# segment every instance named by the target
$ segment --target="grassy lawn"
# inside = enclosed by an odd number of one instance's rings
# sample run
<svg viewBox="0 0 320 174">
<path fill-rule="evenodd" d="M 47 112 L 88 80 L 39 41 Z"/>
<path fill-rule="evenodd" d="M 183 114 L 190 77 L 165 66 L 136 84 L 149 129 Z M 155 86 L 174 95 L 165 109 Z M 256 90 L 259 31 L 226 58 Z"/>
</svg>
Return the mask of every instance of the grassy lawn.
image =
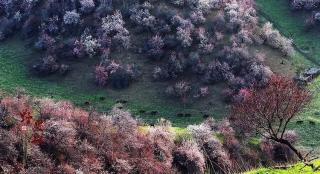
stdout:
<svg viewBox="0 0 320 174">
<path fill-rule="evenodd" d="M 259 11 L 262 16 L 273 23 L 275 27 L 288 37 L 293 39 L 296 47 L 306 56 L 316 64 L 320 65 L 320 41 L 319 43 L 320 35 L 318 27 L 307 32 L 306 33 L 305 26 L 305 21 L 307 17 L 311 13 L 301 12 L 294 12 L 290 10 L 289 4 L 289 0 L 256 0 Z"/>
<path fill-rule="evenodd" d="M 277 169 L 267 168 L 263 168 L 256 170 L 251 171 L 249 172 L 244 173 L 246 174 L 319 174 L 320 172 L 320 171 L 315 172 L 314 173 L 310 167 L 307 167 L 303 168 L 304 165 L 300 163 L 298 164 L 293 166 L 288 168 L 289 169 L 283 170 L 285 169 Z M 313 163 L 316 165 L 320 165 L 320 160 L 318 160 Z"/>
<path fill-rule="evenodd" d="M 315 148 L 318 152 L 320 149 L 319 144 L 320 146 L 320 98 L 320 78 L 318 78 L 311 84 L 310 85 L 309 89 L 313 92 L 314 96 L 313 100 L 308 108 L 307 107 L 304 111 L 297 119 L 303 121 L 303 123 L 298 123 L 294 122 L 290 125 L 290 129 L 294 129 L 299 131 L 299 135 L 300 139 L 299 143 L 304 146 L 311 148 Z"/>
<path fill-rule="evenodd" d="M 163 94 L 167 85 L 166 83 L 156 83 L 151 80 L 150 74 L 152 66 L 144 66 L 142 78 L 127 89 L 120 90 L 116 90 L 109 88 L 97 88 L 93 82 L 93 67 L 99 61 L 94 59 L 89 59 L 81 61 L 77 63 L 72 63 L 73 72 L 64 77 L 52 76 L 48 78 L 41 78 L 31 75 L 28 68 L 31 63 L 40 56 L 33 51 L 24 46 L 24 42 L 17 39 L 12 39 L 0 44 L 0 89 L 5 92 L 12 93 L 17 88 L 24 88 L 26 92 L 32 96 L 45 97 L 51 97 L 55 99 L 62 99 L 69 100 L 80 106 L 86 107 L 85 102 L 88 102 L 100 111 L 108 111 L 115 104 L 117 100 L 125 100 L 129 102 L 124 106 L 129 109 L 137 116 L 148 122 L 155 122 L 158 118 L 163 117 L 172 121 L 173 125 L 183 127 L 187 125 L 202 122 L 204 114 L 209 114 L 218 119 L 223 117 L 228 109 L 226 105 L 221 102 L 220 95 L 221 91 L 225 85 L 216 85 L 210 88 L 210 96 L 205 99 L 200 99 L 195 102 L 190 102 L 182 105 L 180 101 L 169 99 Z M 191 114 L 191 117 L 177 117 L 177 113 L 186 113 Z M 141 59 L 136 59 L 131 56 L 128 61 L 133 61 L 142 64 Z M 102 101 L 100 97 L 105 97 L 106 99 Z M 158 114 L 151 114 L 154 110 Z"/>
<path fill-rule="evenodd" d="M 26 47 L 24 41 L 14 38 L 0 44 L 0 89 L 5 92 L 12 93 L 18 88 L 23 88 L 30 96 L 45 97 L 51 97 L 55 99 L 63 99 L 72 101 L 79 106 L 86 107 L 85 103 L 88 102 L 100 111 L 108 111 L 119 100 L 125 100 L 129 102 L 124 106 L 133 112 L 135 116 L 139 117 L 148 122 L 151 123 L 162 117 L 170 120 L 173 124 L 173 126 L 184 127 L 190 124 L 195 124 L 201 122 L 204 114 L 210 115 L 217 119 L 223 118 L 227 113 L 229 106 L 225 105 L 221 100 L 221 92 L 226 86 L 222 84 L 210 87 L 210 95 L 204 99 L 197 99 L 184 104 L 179 101 L 173 99 L 169 99 L 164 93 L 167 83 L 161 83 L 152 81 L 151 72 L 154 65 L 135 55 L 116 55 L 114 56 L 126 62 L 134 62 L 142 66 L 143 74 L 141 78 L 127 89 L 117 90 L 109 88 L 100 88 L 96 87 L 93 81 L 94 80 L 93 67 L 100 60 L 94 59 L 88 59 L 77 62 L 72 62 L 72 71 L 66 76 L 52 76 L 44 78 L 36 77 L 29 72 L 29 66 L 41 56 Z M 273 68 L 273 70 L 279 73 L 285 73 L 291 76 L 295 73 L 295 66 L 305 64 L 303 57 L 298 54 L 294 57 L 295 63 L 291 60 L 285 60 L 285 65 L 281 64 L 283 59 L 279 52 L 270 48 L 264 46 L 259 48 L 254 48 L 253 51 L 261 52 L 265 54 L 267 58 L 266 63 Z M 177 117 L 178 113 L 191 114 L 191 117 Z M 188 79 L 194 82 L 200 81 L 198 79 Z M 154 115 L 150 113 L 154 111 L 158 113 Z M 101 96 L 107 100 L 100 100 Z"/>
</svg>

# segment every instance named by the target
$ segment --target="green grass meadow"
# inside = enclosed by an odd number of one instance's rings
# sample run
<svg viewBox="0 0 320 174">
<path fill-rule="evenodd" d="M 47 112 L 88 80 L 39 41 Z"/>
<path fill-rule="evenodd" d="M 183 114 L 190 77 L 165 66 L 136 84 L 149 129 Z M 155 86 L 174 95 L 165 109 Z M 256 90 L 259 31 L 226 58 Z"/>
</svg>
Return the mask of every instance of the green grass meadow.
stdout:
<svg viewBox="0 0 320 174">
<path fill-rule="evenodd" d="M 315 28 L 308 31 L 306 31 L 305 23 L 306 19 L 310 16 L 310 13 L 305 12 L 301 11 L 292 11 L 289 6 L 289 0 L 256 0 L 256 2 L 260 15 L 267 19 L 269 21 L 271 21 L 278 30 L 287 37 L 293 39 L 295 45 L 297 49 L 315 64 L 320 65 L 320 43 L 319 41 L 320 37 L 319 28 Z"/>
<path fill-rule="evenodd" d="M 280 169 L 266 168 L 262 168 L 260 169 L 247 172 L 244 174 L 319 174 L 320 172 L 320 171 L 315 172 L 314 173 L 310 167 L 303 167 L 305 166 L 301 163 L 298 163 L 300 164 L 297 164 L 287 168 L 288 169 Z M 320 165 L 320 160 L 318 160 L 314 162 L 315 166 Z"/>
<path fill-rule="evenodd" d="M 79 106 L 88 107 L 85 103 L 89 102 L 91 106 L 102 112 L 110 110 L 115 105 L 117 100 L 125 100 L 129 102 L 123 106 L 133 112 L 135 116 L 141 118 L 150 123 L 154 122 L 161 117 L 168 119 L 176 126 L 184 127 L 190 124 L 195 124 L 201 122 L 204 114 L 208 114 L 216 118 L 223 118 L 227 112 L 227 106 L 221 102 L 221 91 L 225 85 L 217 85 L 210 88 L 210 96 L 202 100 L 200 99 L 195 102 L 190 102 L 183 104 L 177 100 L 167 98 L 164 94 L 167 84 L 153 82 L 147 73 L 144 74 L 140 80 L 134 83 L 127 89 L 117 90 L 110 88 L 98 88 L 94 83 L 94 66 L 100 60 L 92 59 L 83 60 L 77 63 L 73 62 L 72 71 L 67 76 L 63 77 L 54 75 L 47 78 L 36 77 L 30 73 L 30 66 L 34 60 L 41 58 L 39 54 L 35 54 L 33 50 L 28 49 L 23 41 L 14 38 L 0 44 L 0 88 L 3 92 L 12 93 L 18 88 L 24 89 L 28 95 L 39 97 L 50 97 L 56 99 L 70 100 Z M 177 117 L 178 113 L 191 114 L 191 117 Z M 145 66 L 143 72 L 151 72 L 152 66 Z M 136 59 L 137 62 L 142 64 L 141 60 Z M 101 97 L 107 98 L 101 101 Z M 150 114 L 156 111 L 156 114 Z"/>
</svg>

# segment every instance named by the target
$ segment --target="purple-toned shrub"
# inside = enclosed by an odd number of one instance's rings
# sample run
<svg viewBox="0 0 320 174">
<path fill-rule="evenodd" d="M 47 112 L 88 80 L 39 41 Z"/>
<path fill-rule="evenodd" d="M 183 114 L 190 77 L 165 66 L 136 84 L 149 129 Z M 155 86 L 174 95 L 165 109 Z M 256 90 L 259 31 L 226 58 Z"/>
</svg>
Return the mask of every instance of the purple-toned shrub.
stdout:
<svg viewBox="0 0 320 174">
<path fill-rule="evenodd" d="M 174 164 L 178 169 L 182 173 L 200 173 L 198 174 L 204 173 L 205 169 L 205 158 L 201 151 L 195 142 L 190 141 L 186 141 L 181 144 L 174 152 L 174 158 L 173 162 Z"/>
<path fill-rule="evenodd" d="M 57 62 L 55 57 L 50 55 L 42 58 L 40 63 L 33 66 L 33 69 L 37 74 L 42 75 L 49 75 L 58 71 L 60 67 L 60 66 Z"/>
<path fill-rule="evenodd" d="M 231 162 L 229 156 L 229 154 L 225 151 L 221 142 L 214 137 L 210 127 L 208 125 L 202 124 L 200 125 L 196 125 L 188 126 L 188 130 L 189 130 L 203 152 L 206 158 L 207 163 L 209 166 L 210 170 L 217 173 L 226 173 L 230 172 L 232 163 Z"/>
<path fill-rule="evenodd" d="M 197 10 L 198 11 L 193 11 L 190 15 L 191 22 L 195 25 L 200 25 L 206 22 L 206 19 L 201 11 Z"/>
<path fill-rule="evenodd" d="M 209 89 L 206 85 L 205 87 L 199 87 L 193 97 L 196 98 L 203 98 L 208 96 L 209 94 Z"/>
<path fill-rule="evenodd" d="M 153 28 L 156 22 L 156 18 L 152 15 L 150 13 L 149 9 L 144 8 L 140 9 L 138 8 L 134 8 L 131 10 L 131 14 L 130 19 L 137 25 L 145 27 L 148 29 L 149 28 Z"/>
<path fill-rule="evenodd" d="M 263 32 L 266 44 L 267 44 L 275 48 L 280 50 L 285 56 L 292 56 L 294 53 L 294 49 L 292 45 L 292 40 L 286 38 L 280 35 L 279 31 L 278 31 L 274 29 L 271 23 L 267 23 L 263 26 L 262 31 Z"/>
<path fill-rule="evenodd" d="M 107 62 L 104 64 L 102 63 L 96 66 L 95 71 L 95 75 L 97 84 L 101 86 L 105 86 L 108 83 L 112 84 L 113 87 L 118 88 L 125 88 L 129 86 L 131 82 L 137 79 L 140 75 L 141 74 L 139 68 L 133 64 L 131 65 L 123 65 L 119 64 L 114 61 L 109 61 L 111 62 Z"/>
<path fill-rule="evenodd" d="M 290 4 L 292 9 L 296 10 L 307 9 L 305 10 L 310 10 L 318 8 L 320 5 L 320 1 L 318 0 L 290 0 Z"/>
<path fill-rule="evenodd" d="M 153 37 L 147 42 L 146 48 L 147 50 L 147 56 L 152 59 L 156 60 L 160 60 L 162 57 L 164 52 L 163 48 L 164 46 L 164 42 L 161 36 L 157 35 Z"/>
<path fill-rule="evenodd" d="M 200 27 L 196 32 L 197 39 L 199 43 L 198 45 L 199 49 L 202 52 L 200 53 L 208 54 L 206 53 L 211 53 L 215 46 L 213 42 L 213 39 L 209 36 L 208 32 L 206 32 L 204 28 Z"/>
<path fill-rule="evenodd" d="M 130 37 L 129 32 L 124 26 L 125 22 L 123 20 L 122 15 L 120 11 L 116 11 L 113 15 L 109 15 L 106 17 L 102 19 L 102 26 L 101 26 L 105 36 L 102 37 L 110 37 L 112 38 L 124 48 L 129 48 L 130 44 Z"/>
<path fill-rule="evenodd" d="M 95 6 L 95 4 L 94 0 L 80 0 L 81 8 L 80 8 L 82 12 L 86 14 L 90 13 L 94 10 Z"/>
<path fill-rule="evenodd" d="M 178 15 L 177 15 L 173 17 L 171 21 L 173 25 L 177 27 L 176 30 L 177 30 L 176 35 L 176 39 L 180 42 L 182 47 L 187 47 L 191 46 L 193 40 L 191 36 L 192 33 L 194 29 L 194 26 L 190 20 L 186 19 L 184 19 Z"/>
<path fill-rule="evenodd" d="M 72 11 L 66 11 L 66 12 L 63 17 L 64 24 L 69 25 L 75 25 L 79 24 L 80 20 L 80 14 L 78 13 L 74 10 Z"/>
<path fill-rule="evenodd" d="M 170 86 L 166 89 L 166 93 L 171 96 L 180 98 L 183 102 L 186 102 L 188 96 L 191 91 L 191 86 L 186 82 L 183 81 L 179 82 L 172 86 Z"/>
<path fill-rule="evenodd" d="M 170 78 L 174 79 L 178 77 L 179 75 L 183 73 L 186 67 L 186 64 L 184 58 L 182 54 L 173 52 L 170 56 L 169 59 L 167 66 L 167 68 Z"/>
<path fill-rule="evenodd" d="M 80 43 L 84 49 L 87 55 L 88 53 L 89 57 L 92 57 L 97 54 L 97 51 L 101 46 L 97 39 L 93 38 L 93 36 L 89 33 L 90 32 L 86 30 L 81 36 Z"/>
<path fill-rule="evenodd" d="M 208 68 L 204 78 L 205 82 L 210 83 L 215 83 L 232 78 L 233 76 L 234 75 L 230 72 L 230 68 L 228 64 L 226 63 L 221 63 L 218 61 L 212 61 L 208 66 Z"/>
<path fill-rule="evenodd" d="M 46 50 L 51 49 L 53 48 L 56 41 L 54 38 L 49 35 L 45 33 L 44 33 L 42 34 L 41 34 L 38 40 L 35 44 L 35 48 L 42 50 Z"/>
<path fill-rule="evenodd" d="M 169 78 L 169 75 L 166 69 L 164 68 L 158 67 L 158 66 L 154 68 L 153 73 L 153 75 L 152 73 L 154 79 L 157 80 L 165 80 Z"/>
</svg>

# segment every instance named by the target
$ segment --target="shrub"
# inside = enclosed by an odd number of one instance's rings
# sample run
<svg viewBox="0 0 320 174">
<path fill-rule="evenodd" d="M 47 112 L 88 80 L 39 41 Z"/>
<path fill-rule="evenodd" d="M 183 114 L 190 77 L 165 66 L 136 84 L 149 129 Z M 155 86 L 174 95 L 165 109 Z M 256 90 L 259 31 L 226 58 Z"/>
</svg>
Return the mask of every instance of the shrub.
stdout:
<svg viewBox="0 0 320 174">
<path fill-rule="evenodd" d="M 152 15 L 150 14 L 149 9 L 142 8 L 142 9 L 135 8 L 131 10 L 131 14 L 130 19 L 136 24 L 150 29 L 154 27 L 156 20 L 156 18 Z"/>
<path fill-rule="evenodd" d="M 290 4 L 292 9 L 297 10 L 305 9 L 309 10 L 318 8 L 320 4 L 320 1 L 318 0 L 290 0 Z"/>
<path fill-rule="evenodd" d="M 93 11 L 95 7 L 95 3 L 94 0 L 80 0 L 81 8 L 80 8 L 82 12 L 86 14 L 89 13 Z"/>
<path fill-rule="evenodd" d="M 183 6 L 185 4 L 185 0 L 170 0 L 168 1 L 174 5 L 179 6 Z"/>
<path fill-rule="evenodd" d="M 182 173 L 204 173 L 205 167 L 205 161 L 204 157 L 196 143 L 191 141 L 186 141 L 181 144 L 181 146 L 177 148 L 174 152 L 174 164 L 178 169 Z"/>
<path fill-rule="evenodd" d="M 154 68 L 153 73 L 153 78 L 156 80 L 164 80 L 169 78 L 169 75 L 167 71 L 165 70 L 167 69 L 162 68 L 157 66 L 157 67 Z"/>
<path fill-rule="evenodd" d="M 96 66 L 95 69 L 95 75 L 96 83 L 100 86 L 105 86 L 107 82 L 108 78 L 108 72 L 107 67 L 101 64 L 100 64 Z"/>
<path fill-rule="evenodd" d="M 182 54 L 173 52 L 170 56 L 167 65 L 167 70 L 169 74 L 169 77 L 173 79 L 178 77 L 178 75 L 182 74 L 184 71 L 186 67 L 186 64 L 184 58 Z"/>
<path fill-rule="evenodd" d="M 184 103 L 187 99 L 187 96 L 190 92 L 191 90 L 191 86 L 186 82 L 182 81 L 177 83 L 173 86 L 169 86 L 166 90 L 166 93 L 171 96 L 177 97 L 180 98 Z"/>
<path fill-rule="evenodd" d="M 97 51 L 101 46 L 97 39 L 93 38 L 93 37 L 89 32 L 87 29 L 81 36 L 80 43 L 84 49 L 87 54 L 91 57 L 95 56 Z"/>
<path fill-rule="evenodd" d="M 206 85 L 205 87 L 199 87 L 193 97 L 197 98 L 201 98 L 205 97 L 209 95 L 209 89 Z"/>
<path fill-rule="evenodd" d="M 25 22 L 22 28 L 22 32 L 25 38 L 26 37 L 30 37 L 34 35 L 34 34 L 39 32 L 39 28 L 40 22 L 39 18 L 38 18 L 34 16 L 30 16 Z"/>
<path fill-rule="evenodd" d="M 205 12 L 207 12 L 211 9 L 216 9 L 221 7 L 222 3 L 220 0 L 186 0 L 186 2 L 191 9 L 199 9 Z"/>
<path fill-rule="evenodd" d="M 39 147 L 34 145 L 31 145 L 28 150 L 27 156 L 28 162 L 27 160 L 28 167 L 26 170 L 27 173 L 47 173 L 52 171 L 54 167 L 53 162 L 49 157 L 47 154 L 43 153 Z"/>
<path fill-rule="evenodd" d="M 63 18 L 64 24 L 71 25 L 75 25 L 79 23 L 80 21 L 80 17 L 79 13 L 78 13 L 74 10 L 72 11 L 66 11 L 66 12 Z"/>
<path fill-rule="evenodd" d="M 177 40 L 179 40 L 180 41 L 182 46 L 184 47 L 188 47 L 191 46 L 192 42 L 191 34 L 191 30 L 187 28 L 183 28 L 179 27 L 177 29 Z"/>
<path fill-rule="evenodd" d="M 150 131 L 150 134 L 146 135 L 139 132 L 137 122 L 128 112 L 115 108 L 107 116 L 101 115 L 96 115 L 92 117 L 81 118 L 83 113 L 88 114 L 88 113 L 77 108 L 68 102 L 55 102 L 48 99 L 35 101 L 30 99 L 25 105 L 30 108 L 36 104 L 41 113 L 41 117 L 44 118 L 44 141 L 39 144 L 24 146 L 23 147 L 28 147 L 26 164 L 24 167 L 21 160 L 23 155 L 22 143 L 19 136 L 13 128 L 6 131 L 0 127 L 0 150 L 1 170 L 17 173 L 21 171 L 26 171 L 29 173 L 46 173 L 57 172 L 68 173 L 72 172 L 95 173 L 130 171 L 136 171 L 140 173 L 166 173 L 173 173 L 172 160 L 172 151 L 174 147 L 173 138 L 171 134 L 165 127 L 158 127 Z M 5 98 L 1 104 L 8 108 L 9 112 L 16 111 L 18 101 L 20 109 L 21 102 L 27 100 L 27 97 L 18 99 L 14 98 Z M 84 124 L 80 124 L 79 120 L 85 120 Z"/>
<path fill-rule="evenodd" d="M 247 84 L 245 80 L 243 78 L 239 77 L 233 77 L 235 78 L 231 78 L 228 82 L 229 85 L 232 89 L 237 91 L 247 86 Z"/>
<path fill-rule="evenodd" d="M 214 48 L 214 44 L 210 36 L 207 35 L 209 35 L 208 32 L 206 32 L 204 28 L 199 28 L 197 31 L 197 37 L 199 44 L 199 50 L 203 53 L 211 53 Z"/>
<path fill-rule="evenodd" d="M 229 65 L 226 63 L 221 63 L 218 61 L 213 61 L 208 65 L 208 69 L 206 73 L 204 78 L 205 82 L 210 83 L 216 83 L 225 80 L 231 79 L 233 76 L 233 74 L 229 71 L 231 71 Z"/>
<path fill-rule="evenodd" d="M 60 67 L 60 66 L 56 61 L 56 60 L 53 56 L 49 55 L 41 59 L 41 61 L 39 64 L 35 64 L 33 67 L 33 70 L 39 75 L 49 75 L 54 73 L 58 71 Z"/>
<path fill-rule="evenodd" d="M 177 15 L 173 17 L 171 21 L 173 25 L 177 26 L 176 31 L 177 29 L 176 38 L 179 42 L 180 42 L 182 47 L 187 47 L 191 46 L 193 40 L 191 36 L 192 33 L 194 29 L 194 25 L 192 24 L 190 20 L 183 19 L 183 18 Z"/>
<path fill-rule="evenodd" d="M 57 35 L 58 34 L 60 30 L 59 26 L 60 22 L 60 19 L 58 15 L 53 15 L 55 16 L 49 17 L 49 18 L 42 26 L 42 30 L 48 33 L 53 35 Z M 35 27 L 39 27 L 40 28 L 39 26 L 35 26 Z"/>
<path fill-rule="evenodd" d="M 111 62 L 106 62 L 106 64 L 101 64 L 96 66 L 95 71 L 96 77 L 96 81 L 98 85 L 103 86 L 110 82 L 114 88 L 124 88 L 129 86 L 129 85 L 132 81 L 137 79 L 140 75 L 141 74 L 138 67 L 134 65 L 126 65 L 124 66 L 119 64 L 114 61 L 109 61 Z"/>
<path fill-rule="evenodd" d="M 149 58 L 157 60 L 161 59 L 162 56 L 164 52 L 163 48 L 164 46 L 164 42 L 161 36 L 157 35 L 153 37 L 148 41 L 146 48 L 147 46 L 147 54 Z"/>
<path fill-rule="evenodd" d="M 35 46 L 37 49 L 44 50 L 48 50 L 46 49 L 52 50 L 56 41 L 54 38 L 45 33 L 44 33 L 42 34 L 41 34 L 37 42 L 36 41 Z"/>
<path fill-rule="evenodd" d="M 18 152 L 16 148 L 15 147 L 16 143 L 18 143 L 18 137 L 11 132 L 9 131 L 3 130 L 5 129 L 0 128 L 0 158 L 1 162 L 3 162 L 8 165 L 11 165 L 17 163 L 18 157 Z"/>
<path fill-rule="evenodd" d="M 267 44 L 275 48 L 280 49 L 282 53 L 286 56 L 292 56 L 294 53 L 294 49 L 292 45 L 292 40 L 290 40 L 282 36 L 281 35 L 278 30 L 273 29 L 273 27 L 271 23 L 267 23 L 263 26 L 262 31 L 263 33 Z"/>
<path fill-rule="evenodd" d="M 124 26 L 125 23 L 124 23 L 121 12 L 120 11 L 116 11 L 113 15 L 109 15 L 106 17 L 102 19 L 102 26 L 101 26 L 105 36 L 111 37 L 123 47 L 125 48 L 129 48 L 130 44 L 130 39 L 129 32 Z"/>
<path fill-rule="evenodd" d="M 254 80 L 250 81 L 250 79 L 247 79 L 247 82 L 248 80 L 250 84 L 253 84 L 255 82 L 261 85 L 263 85 L 267 83 L 273 74 L 269 67 L 265 67 L 264 65 L 253 63 L 255 64 L 250 65 L 249 70 L 250 76 L 251 74 L 254 78 Z"/>
<path fill-rule="evenodd" d="M 204 124 L 200 124 L 202 125 L 198 125 L 188 126 L 188 129 L 191 133 L 202 150 L 206 158 L 206 160 L 211 170 L 218 173 L 226 173 L 230 172 L 231 168 L 231 161 L 230 161 L 228 153 L 224 150 L 222 144 L 216 139 L 214 137 L 209 126 Z"/>
<path fill-rule="evenodd" d="M 45 131 L 44 146 L 47 146 L 48 150 L 51 148 L 56 148 L 58 152 L 62 153 L 62 155 L 66 155 L 74 153 L 73 152 L 73 148 L 76 144 L 76 133 L 77 135 L 76 129 L 76 125 L 72 122 L 70 122 L 62 120 L 56 120 L 52 119 L 45 122 Z"/>
<path fill-rule="evenodd" d="M 231 1 L 231 2 L 226 4 L 225 11 L 225 15 L 227 23 L 227 27 L 232 31 L 234 32 L 238 30 L 241 26 L 242 22 L 240 16 L 241 18 L 240 11 L 240 7 L 237 1 Z"/>
<path fill-rule="evenodd" d="M 226 3 L 226 5 L 224 9 L 225 16 L 227 23 L 227 28 L 231 31 L 235 33 L 237 33 L 239 30 L 244 29 L 252 31 L 257 27 L 258 20 L 256 14 L 256 10 L 255 12 L 253 1 L 249 0 L 246 0 L 242 1 L 232 1 L 228 3 Z"/>
<path fill-rule="evenodd" d="M 159 161 L 162 161 L 166 164 L 166 168 L 171 169 L 172 167 L 173 158 L 172 153 L 175 146 L 174 142 L 174 137 L 170 132 L 169 130 L 170 126 L 167 127 L 163 126 L 156 126 L 158 127 L 151 128 L 149 137 L 154 144 L 155 148 L 155 154 L 157 159 L 159 159 Z"/>
<path fill-rule="evenodd" d="M 186 63 L 188 67 L 191 67 L 192 72 L 196 73 L 196 74 L 200 75 L 204 74 L 206 70 L 206 66 L 202 61 L 200 58 L 199 54 L 196 52 L 191 52 L 189 55 L 188 60 L 187 58 L 187 63 Z"/>
<path fill-rule="evenodd" d="M 200 25 L 204 23 L 205 23 L 206 19 L 203 14 L 202 11 L 198 10 L 197 11 L 193 11 L 190 15 L 190 18 L 193 24 L 196 25 Z"/>
</svg>

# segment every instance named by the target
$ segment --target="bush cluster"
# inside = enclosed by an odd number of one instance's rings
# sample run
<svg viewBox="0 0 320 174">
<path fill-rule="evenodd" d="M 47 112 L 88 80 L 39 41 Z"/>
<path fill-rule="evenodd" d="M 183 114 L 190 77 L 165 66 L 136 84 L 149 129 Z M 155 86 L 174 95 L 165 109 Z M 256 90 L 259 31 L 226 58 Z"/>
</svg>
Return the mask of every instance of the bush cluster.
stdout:
<svg viewBox="0 0 320 174">
<path fill-rule="evenodd" d="M 155 126 L 146 128 L 145 124 L 141 124 L 127 111 L 115 107 L 107 113 L 103 114 L 93 111 L 89 112 L 78 108 L 69 102 L 63 101 L 54 101 L 50 99 L 34 99 L 19 93 L 16 97 L 5 97 L 1 100 L 0 145 L 0 170 L 6 173 L 90 173 L 200 173 L 208 172 L 217 173 L 238 173 L 244 170 L 264 164 L 291 162 L 296 159 L 287 147 L 265 139 L 257 146 L 247 146 L 249 140 L 243 136 L 239 140 L 238 132 L 232 128 L 228 120 L 216 121 L 210 118 L 200 125 L 192 125 L 188 127 L 189 137 L 175 142 L 175 135 L 169 122 L 161 119 Z M 297 134 L 293 131 L 287 131 L 284 135 L 285 139 L 294 144 L 297 140 Z"/>
<path fill-rule="evenodd" d="M 20 30 L 24 38 L 34 43 L 34 47 L 44 55 L 33 67 L 34 72 L 41 75 L 49 75 L 60 72 L 65 75 L 72 67 L 73 61 L 89 58 L 96 62 L 97 58 L 101 60 L 96 67 L 92 67 L 97 84 L 101 86 L 110 85 L 117 88 L 128 87 L 131 82 L 137 79 L 139 73 L 135 65 L 120 65 L 121 60 L 110 61 L 114 53 L 124 53 L 117 57 L 136 55 L 134 57 L 146 58 L 154 63 L 149 66 L 154 66 L 153 72 L 143 72 L 143 74 L 152 73 L 154 80 L 178 82 L 184 80 L 188 83 L 195 84 L 189 79 L 201 79 L 196 82 L 197 88 L 218 83 L 227 83 L 236 96 L 241 89 L 255 83 L 266 83 L 271 72 L 258 57 L 249 51 L 250 44 L 266 44 L 281 51 L 284 55 L 289 56 L 293 54 L 292 41 L 281 36 L 279 32 L 273 29 L 269 23 L 261 28 L 258 24 L 258 19 L 252 0 L 235 0 L 231 1 L 211 0 L 199 0 L 141 1 L 136 0 L 128 1 L 96 0 L 39 0 L 35 1 L 25 0 L 2 0 L 0 4 L 0 39 L 5 39 Z M 188 98 L 193 95 L 200 96 L 194 92 L 190 92 Z M 190 76 L 188 80 L 183 77 Z"/>
<path fill-rule="evenodd" d="M 105 86 L 108 83 L 112 84 L 113 87 L 119 89 L 128 87 L 131 82 L 135 80 L 140 76 L 140 72 L 138 67 L 133 64 L 131 65 L 123 65 L 119 64 L 114 61 L 107 61 L 109 62 L 102 63 L 96 66 L 95 71 L 96 80 L 97 84 L 101 86 Z"/>
<path fill-rule="evenodd" d="M 318 0 L 290 0 L 290 4 L 292 9 L 297 10 L 305 9 L 306 10 L 312 10 L 318 8 L 320 4 L 320 1 Z"/>
</svg>

